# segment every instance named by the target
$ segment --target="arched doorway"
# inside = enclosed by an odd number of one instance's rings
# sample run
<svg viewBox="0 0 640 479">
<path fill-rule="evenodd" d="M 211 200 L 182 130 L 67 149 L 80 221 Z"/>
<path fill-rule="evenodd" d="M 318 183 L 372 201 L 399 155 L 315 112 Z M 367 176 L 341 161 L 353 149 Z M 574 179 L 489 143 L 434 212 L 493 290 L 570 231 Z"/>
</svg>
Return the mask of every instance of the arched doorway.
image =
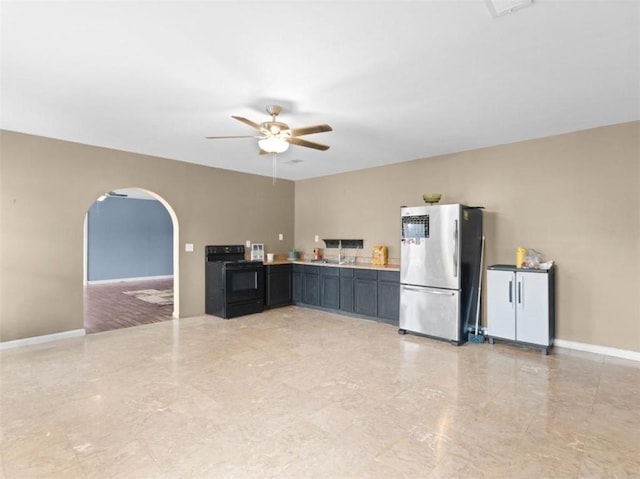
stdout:
<svg viewBox="0 0 640 479">
<path fill-rule="evenodd" d="M 166 200 L 154 192 L 136 187 L 126 187 L 112 190 L 99 196 L 86 211 L 84 229 L 84 271 L 83 275 L 84 301 L 84 327 L 86 333 L 98 332 L 178 318 L 180 309 L 179 292 L 179 223 L 174 210 Z"/>
</svg>

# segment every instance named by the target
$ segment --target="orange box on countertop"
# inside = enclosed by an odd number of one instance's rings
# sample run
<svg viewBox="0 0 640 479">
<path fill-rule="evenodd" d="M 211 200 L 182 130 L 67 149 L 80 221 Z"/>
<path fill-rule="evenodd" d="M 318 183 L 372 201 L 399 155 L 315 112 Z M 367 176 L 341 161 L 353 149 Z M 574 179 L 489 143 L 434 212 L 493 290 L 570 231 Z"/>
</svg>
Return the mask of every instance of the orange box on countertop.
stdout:
<svg viewBox="0 0 640 479">
<path fill-rule="evenodd" d="M 374 245 L 372 249 L 372 265 L 386 266 L 388 259 L 388 250 L 386 246 Z"/>
</svg>

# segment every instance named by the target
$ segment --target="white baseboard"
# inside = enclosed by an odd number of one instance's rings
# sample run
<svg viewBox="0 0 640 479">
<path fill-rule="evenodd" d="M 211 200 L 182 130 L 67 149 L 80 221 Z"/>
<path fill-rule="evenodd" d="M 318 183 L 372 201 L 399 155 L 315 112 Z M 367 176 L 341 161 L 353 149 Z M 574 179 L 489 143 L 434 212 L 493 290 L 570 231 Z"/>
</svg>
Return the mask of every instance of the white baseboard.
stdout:
<svg viewBox="0 0 640 479">
<path fill-rule="evenodd" d="M 554 339 L 554 346 L 562 348 L 592 353 L 640 362 L 640 352 L 589 344 L 558 339 Z M 86 334 L 84 329 L 78 329 L 63 332 L 9 341 L 0 342 L 0 351 L 23 346 L 38 344 L 64 339 L 83 336 Z"/>
<path fill-rule="evenodd" d="M 570 341 L 565 340 L 555 339 L 553 345 L 558 347 L 603 355 L 636 361 L 640 361 L 640 352 L 625 350 L 603 346 L 589 344 Z"/>
<path fill-rule="evenodd" d="M 91 285 L 98 284 L 118 283 L 123 282 L 129 282 L 149 280 L 172 279 L 174 275 L 166 275 L 164 276 L 149 276 L 145 277 L 125 278 L 115 279 L 101 280 L 97 280 L 87 281 L 87 284 Z"/>
<path fill-rule="evenodd" d="M 57 333 L 33 337 L 9 341 L 0 342 L 0 350 L 9 349 L 24 346 L 44 343 L 64 339 L 83 336 L 86 334 L 84 329 L 78 329 Z"/>
</svg>

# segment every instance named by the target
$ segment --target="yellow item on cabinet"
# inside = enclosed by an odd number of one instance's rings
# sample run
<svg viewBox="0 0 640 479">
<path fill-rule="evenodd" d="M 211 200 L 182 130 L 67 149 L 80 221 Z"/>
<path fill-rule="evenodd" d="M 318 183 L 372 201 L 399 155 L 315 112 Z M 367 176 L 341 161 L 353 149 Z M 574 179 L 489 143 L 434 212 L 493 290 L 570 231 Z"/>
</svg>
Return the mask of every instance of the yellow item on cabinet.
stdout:
<svg viewBox="0 0 640 479">
<path fill-rule="evenodd" d="M 372 249 L 372 265 L 376 265 L 383 266 L 387 265 L 388 251 L 386 246 L 382 246 L 374 245 Z"/>
<path fill-rule="evenodd" d="M 516 268 L 522 268 L 522 266 L 524 262 L 525 257 L 526 249 L 522 247 L 518 247 L 516 253 Z"/>
</svg>

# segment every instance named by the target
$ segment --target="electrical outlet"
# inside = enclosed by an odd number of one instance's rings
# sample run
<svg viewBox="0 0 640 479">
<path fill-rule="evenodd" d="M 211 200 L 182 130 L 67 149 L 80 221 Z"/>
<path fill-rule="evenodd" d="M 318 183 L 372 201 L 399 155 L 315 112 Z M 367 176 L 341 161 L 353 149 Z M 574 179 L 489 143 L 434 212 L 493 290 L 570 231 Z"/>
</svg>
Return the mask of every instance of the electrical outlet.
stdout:
<svg viewBox="0 0 640 479">
<path fill-rule="evenodd" d="M 283 239 L 283 235 L 281 232 L 278 236 L 280 241 L 284 240 Z"/>
<path fill-rule="evenodd" d="M 185 243 L 185 252 L 193 252 L 194 250 L 194 244 L 190 243 Z"/>
<path fill-rule="evenodd" d="M 315 242 L 318 243 L 319 241 L 319 235 L 315 235 Z"/>
<path fill-rule="evenodd" d="M 251 248 L 251 242 L 250 240 L 246 240 L 246 248 Z"/>
</svg>

